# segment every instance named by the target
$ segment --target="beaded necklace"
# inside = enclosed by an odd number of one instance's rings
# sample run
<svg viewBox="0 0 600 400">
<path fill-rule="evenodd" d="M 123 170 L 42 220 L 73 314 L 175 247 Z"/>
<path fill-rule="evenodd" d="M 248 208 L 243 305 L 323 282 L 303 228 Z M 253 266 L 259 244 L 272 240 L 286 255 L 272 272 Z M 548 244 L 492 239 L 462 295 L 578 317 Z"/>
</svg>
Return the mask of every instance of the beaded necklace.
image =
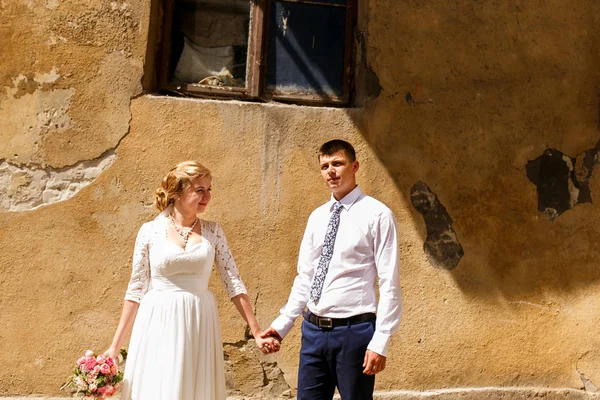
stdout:
<svg viewBox="0 0 600 400">
<path fill-rule="evenodd" d="M 172 216 L 173 215 L 169 215 L 169 218 L 175 230 L 181 235 L 183 239 L 183 243 L 182 248 L 185 249 L 189 238 L 194 228 L 198 222 L 199 220 L 200 219 L 196 218 L 193 224 L 189 228 L 185 229 L 179 227 Z"/>
</svg>

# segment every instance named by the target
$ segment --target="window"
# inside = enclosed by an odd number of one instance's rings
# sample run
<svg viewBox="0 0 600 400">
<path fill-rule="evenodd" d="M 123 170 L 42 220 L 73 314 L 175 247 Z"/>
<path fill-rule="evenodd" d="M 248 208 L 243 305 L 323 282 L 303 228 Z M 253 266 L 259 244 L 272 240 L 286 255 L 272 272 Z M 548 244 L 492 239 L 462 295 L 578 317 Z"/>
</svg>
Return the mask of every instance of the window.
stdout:
<svg viewBox="0 0 600 400">
<path fill-rule="evenodd" d="M 355 0 L 163 0 L 164 19 L 158 80 L 159 89 L 187 95 L 287 101 L 316 104 L 347 104 L 350 100 L 353 68 L 351 64 L 355 15 Z"/>
</svg>

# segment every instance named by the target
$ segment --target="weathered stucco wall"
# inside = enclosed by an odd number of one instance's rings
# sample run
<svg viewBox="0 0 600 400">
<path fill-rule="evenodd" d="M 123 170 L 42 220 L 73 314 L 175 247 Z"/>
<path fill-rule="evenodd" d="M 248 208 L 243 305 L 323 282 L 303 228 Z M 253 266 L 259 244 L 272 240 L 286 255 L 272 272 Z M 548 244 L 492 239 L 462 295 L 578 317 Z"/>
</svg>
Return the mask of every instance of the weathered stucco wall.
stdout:
<svg viewBox="0 0 600 400">
<path fill-rule="evenodd" d="M 140 96 L 151 12 L 148 2 L 5 0 L 0 2 L 0 221 L 0 364 L 7 366 L 0 374 L 0 394 L 56 394 L 75 357 L 88 347 L 103 351 L 113 335 L 129 275 L 133 242 L 140 223 L 153 217 L 152 194 L 166 170 L 181 159 L 200 159 L 214 171 L 214 198 L 206 217 L 222 223 L 262 325 L 266 327 L 286 300 L 292 282 L 298 245 L 309 211 L 329 198 L 316 164 L 316 146 L 334 137 L 355 142 L 361 162 L 359 181 L 364 190 L 388 204 L 397 215 L 400 236 L 404 317 L 401 330 L 394 338 L 386 370 L 377 379 L 378 390 L 420 390 L 463 387 L 550 387 L 594 390 L 600 382 L 598 238 L 600 181 L 594 171 L 599 141 L 600 73 L 598 66 L 600 4 L 594 0 L 505 2 L 371 0 L 361 4 L 359 58 L 366 102 L 362 108 L 336 109 Z M 266 357 L 252 350 L 241 321 L 216 279 L 210 284 L 218 297 L 228 363 L 228 384 L 240 393 L 278 395 L 294 388 L 300 332 L 293 329 L 279 354 Z"/>
</svg>

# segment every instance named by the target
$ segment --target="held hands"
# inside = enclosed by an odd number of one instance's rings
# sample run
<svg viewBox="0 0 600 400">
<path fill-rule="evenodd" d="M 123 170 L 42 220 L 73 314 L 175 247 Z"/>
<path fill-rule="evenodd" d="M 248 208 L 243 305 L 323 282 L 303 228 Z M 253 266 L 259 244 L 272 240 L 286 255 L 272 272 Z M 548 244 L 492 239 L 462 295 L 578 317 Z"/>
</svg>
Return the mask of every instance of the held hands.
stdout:
<svg viewBox="0 0 600 400">
<path fill-rule="evenodd" d="M 374 375 L 384 370 L 386 363 L 386 357 L 369 350 L 367 350 L 365 356 L 363 364 L 364 369 L 362 374 L 370 375 Z"/>
<path fill-rule="evenodd" d="M 255 337 L 255 341 L 257 346 L 259 350 L 265 354 L 268 354 L 272 352 L 277 352 L 280 347 L 280 342 L 272 337 L 263 338 L 259 335 Z"/>
<path fill-rule="evenodd" d="M 270 327 L 268 329 L 262 332 L 255 336 L 255 340 L 258 348 L 265 354 L 279 351 L 281 341 L 283 340 L 277 331 L 274 328 Z"/>
</svg>

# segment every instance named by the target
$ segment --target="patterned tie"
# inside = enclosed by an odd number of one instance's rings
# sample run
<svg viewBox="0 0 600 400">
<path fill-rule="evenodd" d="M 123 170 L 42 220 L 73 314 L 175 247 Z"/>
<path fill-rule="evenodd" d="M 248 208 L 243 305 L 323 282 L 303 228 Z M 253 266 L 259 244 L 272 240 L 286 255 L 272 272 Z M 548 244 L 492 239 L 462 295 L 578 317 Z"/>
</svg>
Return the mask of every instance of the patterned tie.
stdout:
<svg viewBox="0 0 600 400">
<path fill-rule="evenodd" d="M 324 282 L 332 256 L 335 240 L 339 225 L 340 219 L 340 214 L 342 209 L 342 205 L 339 201 L 334 204 L 334 208 L 327 228 L 321 255 L 311 287 L 310 297 L 313 302 L 317 302 L 320 298 Z"/>
</svg>

